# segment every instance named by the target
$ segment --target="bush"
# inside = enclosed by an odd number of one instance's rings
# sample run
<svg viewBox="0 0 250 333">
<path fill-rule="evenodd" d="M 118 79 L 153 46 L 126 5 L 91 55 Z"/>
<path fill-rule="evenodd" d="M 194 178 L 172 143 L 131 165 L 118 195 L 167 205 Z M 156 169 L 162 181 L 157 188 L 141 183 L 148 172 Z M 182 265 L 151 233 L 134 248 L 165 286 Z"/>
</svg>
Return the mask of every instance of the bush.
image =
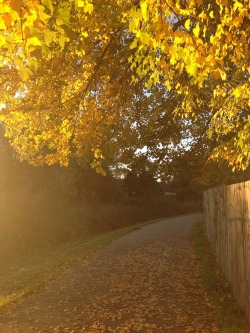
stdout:
<svg viewBox="0 0 250 333">
<path fill-rule="evenodd" d="M 186 213 L 192 211 L 193 207 L 178 203 L 175 197 L 168 197 L 161 194 L 157 186 L 149 186 L 139 193 L 140 195 L 122 204 L 118 202 L 121 198 L 120 183 L 115 182 L 106 189 L 102 187 L 108 179 L 101 179 L 101 183 L 97 188 L 97 180 L 92 176 L 92 180 L 99 192 L 99 199 L 91 200 L 85 200 L 77 197 L 75 179 L 68 171 L 53 169 L 30 169 L 25 167 L 23 171 L 18 173 L 14 168 L 13 172 L 0 183 L 0 209 L 1 213 L 0 228 L 0 259 L 4 260 L 8 257 L 27 254 L 37 248 L 46 247 L 54 247 L 59 243 L 66 242 L 79 236 L 83 237 L 153 219 L 162 218 Z M 114 193 L 109 195 L 107 200 L 100 199 L 106 196 L 106 191 Z"/>
</svg>

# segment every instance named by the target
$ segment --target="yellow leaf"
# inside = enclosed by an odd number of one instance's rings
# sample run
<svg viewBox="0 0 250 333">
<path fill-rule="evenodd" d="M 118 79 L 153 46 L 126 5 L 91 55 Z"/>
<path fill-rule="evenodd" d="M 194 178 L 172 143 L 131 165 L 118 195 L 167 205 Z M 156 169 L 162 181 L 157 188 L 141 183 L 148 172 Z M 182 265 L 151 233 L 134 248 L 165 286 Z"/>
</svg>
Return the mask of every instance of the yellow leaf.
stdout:
<svg viewBox="0 0 250 333">
<path fill-rule="evenodd" d="M 169 47 L 169 54 L 171 55 L 170 62 L 172 65 L 176 64 L 178 57 L 177 49 L 175 45 L 173 45 Z"/>
<path fill-rule="evenodd" d="M 227 74 L 226 76 L 226 72 L 220 69 L 218 69 L 222 80 L 226 80 Z"/>
<path fill-rule="evenodd" d="M 145 0 L 142 4 L 141 2 L 141 9 L 142 15 L 144 19 L 147 19 L 147 3 Z"/>
<path fill-rule="evenodd" d="M 236 0 L 233 2 L 235 2 L 234 5 L 234 9 L 236 12 L 237 9 L 241 9 L 243 6 L 243 4 Z"/>
<path fill-rule="evenodd" d="M 152 79 L 150 79 L 145 83 L 145 87 L 148 89 L 150 89 L 152 87 L 153 83 Z"/>
<path fill-rule="evenodd" d="M 149 45 L 150 35 L 147 33 L 143 32 L 140 34 L 140 38 L 141 40 L 144 44 Z"/>
<path fill-rule="evenodd" d="M 128 60 L 131 64 L 133 61 L 133 56 L 131 56 L 133 55 L 129 56 Z"/>
<path fill-rule="evenodd" d="M 210 36 L 210 41 L 213 45 L 214 43 L 215 41 L 216 43 L 217 38 L 214 36 Z"/>
<path fill-rule="evenodd" d="M 212 11 L 210 11 L 209 16 L 212 18 L 214 18 L 214 12 Z"/>
<path fill-rule="evenodd" d="M 187 73 L 188 71 L 191 75 L 195 76 L 197 73 L 197 66 L 195 62 L 193 61 L 189 64 L 191 65 L 186 66 L 187 70 Z"/>
<path fill-rule="evenodd" d="M 26 45 L 26 48 L 31 48 L 29 47 L 33 48 L 33 46 L 41 46 L 42 44 L 40 40 L 36 37 L 30 37 L 32 38 L 28 38 Z"/>
<path fill-rule="evenodd" d="M 47 28 L 44 32 L 44 36 L 45 42 L 47 45 L 51 45 L 50 44 L 56 37 L 56 32 L 52 31 L 48 29 Z"/>
<path fill-rule="evenodd" d="M 17 67 L 23 66 L 23 60 L 20 58 L 18 57 L 14 59 L 14 65 Z"/>
<path fill-rule="evenodd" d="M 133 22 L 132 20 L 129 24 L 129 31 L 132 32 L 133 32 L 136 27 L 134 20 Z"/>
<path fill-rule="evenodd" d="M 136 7 L 134 6 L 132 6 L 130 10 L 130 15 L 133 20 L 136 20 L 138 17 L 138 12 Z"/>
<path fill-rule="evenodd" d="M 0 47 L 6 44 L 6 41 L 2 34 L 0 34 Z"/>
<path fill-rule="evenodd" d="M 199 37 L 200 28 L 198 23 L 195 28 L 193 30 L 194 35 L 197 37 Z"/>
<path fill-rule="evenodd" d="M 190 20 L 189 18 L 188 21 L 187 19 L 185 23 L 185 27 L 188 31 L 189 30 L 191 21 Z"/>
<path fill-rule="evenodd" d="M 238 88 L 236 88 L 233 93 L 233 95 L 237 98 L 239 98 L 241 94 L 240 89 Z"/>
<path fill-rule="evenodd" d="M 204 26 L 203 31 L 203 36 L 205 39 L 206 36 L 207 28 L 208 27 Z"/>
<path fill-rule="evenodd" d="M 1 17 L 0 20 L 0 28 L 1 30 L 5 30 L 6 28 L 5 22 Z"/>
<path fill-rule="evenodd" d="M 172 87 L 171 86 L 170 82 L 167 80 L 166 79 L 165 83 L 164 83 L 168 90 L 170 91 Z"/>
<path fill-rule="evenodd" d="M 8 5 L 3 5 L 1 1 L 0 10 L 0 14 L 5 14 L 10 12 L 11 11 L 11 7 L 7 6 Z"/>
<path fill-rule="evenodd" d="M 40 5 L 38 7 L 39 16 L 39 20 L 40 18 L 42 22 L 44 22 L 50 18 L 50 16 L 46 14 L 44 10 L 45 10 L 45 7 Z"/>
<path fill-rule="evenodd" d="M 85 6 L 85 1 L 81 0 L 76 0 L 76 6 L 79 8 L 81 8 Z"/>
<path fill-rule="evenodd" d="M 137 47 L 137 38 L 135 38 L 130 46 L 130 49 L 133 49 Z"/>
<path fill-rule="evenodd" d="M 197 79 L 196 77 L 196 82 L 198 85 L 198 87 L 202 88 L 204 80 L 205 80 L 205 77 L 201 75 L 198 75 Z"/>
<path fill-rule="evenodd" d="M 85 38 L 89 36 L 88 32 L 87 31 L 83 31 L 81 34 L 81 36 L 85 37 Z"/>
<path fill-rule="evenodd" d="M 207 19 L 207 13 L 206 15 L 204 11 L 203 11 L 199 14 L 199 18 L 203 19 L 203 20 Z"/>
<path fill-rule="evenodd" d="M 84 7 L 84 12 L 87 13 L 91 14 L 93 11 L 93 4 L 91 3 L 87 3 Z"/>
<path fill-rule="evenodd" d="M 18 71 L 19 75 L 22 80 L 23 81 L 27 81 L 33 73 L 32 72 L 28 67 L 20 66 L 18 69 Z"/>
</svg>

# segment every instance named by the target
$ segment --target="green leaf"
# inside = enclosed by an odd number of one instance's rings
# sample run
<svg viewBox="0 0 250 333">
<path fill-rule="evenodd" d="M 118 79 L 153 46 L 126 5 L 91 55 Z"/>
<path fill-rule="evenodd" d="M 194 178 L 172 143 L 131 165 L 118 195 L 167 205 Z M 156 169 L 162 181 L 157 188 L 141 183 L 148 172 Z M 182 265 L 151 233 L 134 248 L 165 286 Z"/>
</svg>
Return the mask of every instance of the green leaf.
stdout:
<svg viewBox="0 0 250 333">
<path fill-rule="evenodd" d="M 64 48 L 66 42 L 69 42 L 70 40 L 68 37 L 61 35 L 58 40 L 58 42 L 62 49 Z"/>
<path fill-rule="evenodd" d="M 45 7 L 40 5 L 38 6 L 39 20 L 40 18 L 42 22 L 46 22 L 50 17 L 50 15 L 47 15 L 45 12 Z"/>
<path fill-rule="evenodd" d="M 62 7 L 64 8 L 59 8 L 58 13 L 59 14 L 56 20 L 57 24 L 60 25 L 64 24 L 68 25 L 70 20 L 70 8 L 68 7 Z"/>
<path fill-rule="evenodd" d="M 28 61 L 28 65 L 29 67 L 32 71 L 33 72 L 37 71 L 39 65 L 37 60 L 35 59 L 31 59 Z"/>
<path fill-rule="evenodd" d="M 52 0 L 42 0 L 42 4 L 47 8 L 53 13 L 53 4 Z"/>
<path fill-rule="evenodd" d="M 55 32 L 48 29 L 47 28 L 44 32 L 44 36 L 45 42 L 47 45 L 51 45 L 49 44 L 56 38 L 56 34 Z"/>
</svg>

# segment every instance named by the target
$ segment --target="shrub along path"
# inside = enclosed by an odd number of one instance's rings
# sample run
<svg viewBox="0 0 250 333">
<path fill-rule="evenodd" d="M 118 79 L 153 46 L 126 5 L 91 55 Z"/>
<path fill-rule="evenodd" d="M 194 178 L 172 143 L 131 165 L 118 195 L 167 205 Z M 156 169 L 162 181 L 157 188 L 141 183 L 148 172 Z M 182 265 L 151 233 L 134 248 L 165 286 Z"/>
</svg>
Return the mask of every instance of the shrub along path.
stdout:
<svg viewBox="0 0 250 333">
<path fill-rule="evenodd" d="M 189 237 L 192 226 L 202 215 L 196 214 L 165 220 L 149 225 L 124 236 L 102 250 L 93 257 L 77 265 L 58 279 L 49 283 L 41 290 L 25 299 L 14 307 L 5 308 L 4 313 L 0 314 L 0 333 L 58 332 L 115 332 L 119 333 L 128 332 L 159 332 L 180 333 L 185 332 L 206 333 L 219 332 L 215 307 L 203 288 L 199 270 Z"/>
</svg>

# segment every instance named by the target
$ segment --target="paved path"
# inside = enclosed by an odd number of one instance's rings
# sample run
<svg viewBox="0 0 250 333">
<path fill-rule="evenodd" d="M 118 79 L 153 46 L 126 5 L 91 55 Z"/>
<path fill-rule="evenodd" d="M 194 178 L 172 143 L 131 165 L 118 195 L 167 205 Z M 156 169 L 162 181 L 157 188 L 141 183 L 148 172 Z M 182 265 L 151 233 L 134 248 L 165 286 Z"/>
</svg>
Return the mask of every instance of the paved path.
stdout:
<svg viewBox="0 0 250 333">
<path fill-rule="evenodd" d="M 57 281 L 51 282 L 42 290 L 30 296 L 23 302 L 0 317 L 0 333 L 58 332 L 69 332 L 73 333 L 88 332 L 115 332 L 119 333 L 128 332 L 142 332 L 149 333 L 153 332 L 180 333 L 184 332 L 207 333 L 218 332 L 214 308 L 211 301 L 203 288 L 197 264 L 190 241 L 188 237 L 192 226 L 201 216 L 198 214 L 170 219 L 149 225 L 120 238 L 88 260 L 83 262 Z"/>
</svg>

